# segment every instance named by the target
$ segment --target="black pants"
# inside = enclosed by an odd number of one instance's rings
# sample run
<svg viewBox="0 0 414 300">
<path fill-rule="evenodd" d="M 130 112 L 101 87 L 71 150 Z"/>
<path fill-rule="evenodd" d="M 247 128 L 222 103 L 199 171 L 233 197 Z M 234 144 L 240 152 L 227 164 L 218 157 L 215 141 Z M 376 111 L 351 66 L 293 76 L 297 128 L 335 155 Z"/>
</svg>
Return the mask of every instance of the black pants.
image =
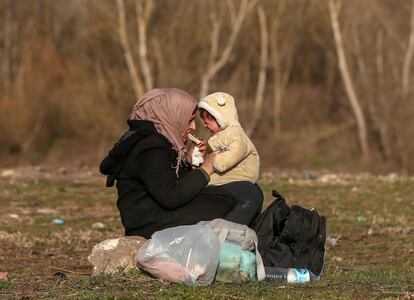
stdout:
<svg viewBox="0 0 414 300">
<path fill-rule="evenodd" d="M 149 239 L 154 232 L 173 227 L 184 225 L 192 225 L 202 221 L 209 221 L 218 218 L 225 219 L 228 213 L 232 211 L 237 205 L 236 198 L 228 191 L 220 186 L 207 186 L 194 198 L 188 203 L 174 210 L 166 210 L 161 208 L 155 201 L 151 204 L 156 212 L 151 218 L 146 218 L 147 222 L 140 226 L 134 226 L 134 217 L 139 220 L 140 211 L 133 206 L 123 207 L 118 206 L 125 229 L 125 235 L 129 236 L 134 235 L 142 236 Z M 129 220 L 129 223 L 124 222 Z M 127 215 L 130 219 L 126 218 Z"/>
<path fill-rule="evenodd" d="M 226 215 L 224 219 L 233 222 L 249 226 L 256 217 L 261 212 L 263 201 L 264 196 L 262 191 L 258 185 L 245 181 L 237 181 L 220 186 L 228 191 L 236 198 L 237 202 L 236 206 Z"/>
</svg>

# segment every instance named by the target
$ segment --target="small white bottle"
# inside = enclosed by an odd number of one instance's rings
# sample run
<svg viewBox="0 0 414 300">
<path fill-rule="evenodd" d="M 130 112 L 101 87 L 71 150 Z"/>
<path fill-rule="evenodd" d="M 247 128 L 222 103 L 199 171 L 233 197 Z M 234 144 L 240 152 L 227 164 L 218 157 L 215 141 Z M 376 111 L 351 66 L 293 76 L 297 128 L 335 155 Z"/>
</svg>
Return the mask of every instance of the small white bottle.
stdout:
<svg viewBox="0 0 414 300">
<path fill-rule="evenodd" d="M 319 280 L 319 276 L 315 276 L 312 272 L 306 269 L 290 268 L 266 267 L 265 268 L 265 281 L 276 281 L 292 283 L 305 283 L 310 281 Z"/>
</svg>

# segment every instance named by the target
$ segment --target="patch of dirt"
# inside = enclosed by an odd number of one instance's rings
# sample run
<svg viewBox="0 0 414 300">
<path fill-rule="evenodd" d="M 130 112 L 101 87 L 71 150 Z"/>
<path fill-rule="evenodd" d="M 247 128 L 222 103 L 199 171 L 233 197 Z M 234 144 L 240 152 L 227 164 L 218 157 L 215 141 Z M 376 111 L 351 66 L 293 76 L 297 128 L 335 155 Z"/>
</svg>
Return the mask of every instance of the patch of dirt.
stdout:
<svg viewBox="0 0 414 300">
<path fill-rule="evenodd" d="M 67 181 L 75 183 L 89 183 L 93 182 L 100 183 L 105 183 L 106 177 L 100 174 L 98 168 L 85 165 L 76 166 L 65 166 L 43 165 L 37 166 L 25 166 L 10 168 L 0 169 L 0 178 L 12 181 L 31 180 L 36 179 L 40 180 L 61 181 Z"/>
</svg>

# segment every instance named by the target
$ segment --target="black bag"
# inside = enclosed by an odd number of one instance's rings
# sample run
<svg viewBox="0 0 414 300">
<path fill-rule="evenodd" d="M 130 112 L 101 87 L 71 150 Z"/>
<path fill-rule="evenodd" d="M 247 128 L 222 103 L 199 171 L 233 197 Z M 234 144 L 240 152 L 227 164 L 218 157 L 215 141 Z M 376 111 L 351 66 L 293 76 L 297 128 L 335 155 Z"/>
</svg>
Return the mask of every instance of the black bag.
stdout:
<svg viewBox="0 0 414 300">
<path fill-rule="evenodd" d="M 265 211 L 261 213 L 250 227 L 256 231 L 258 238 L 258 249 L 262 257 L 265 266 L 270 266 L 288 268 L 292 267 L 297 268 L 306 268 L 316 275 L 318 275 L 322 272 L 324 261 L 326 234 L 326 218 L 319 215 L 315 210 L 307 209 L 293 204 L 289 209 L 284 198 L 274 189 L 272 195 L 277 198 L 269 205 Z"/>
</svg>

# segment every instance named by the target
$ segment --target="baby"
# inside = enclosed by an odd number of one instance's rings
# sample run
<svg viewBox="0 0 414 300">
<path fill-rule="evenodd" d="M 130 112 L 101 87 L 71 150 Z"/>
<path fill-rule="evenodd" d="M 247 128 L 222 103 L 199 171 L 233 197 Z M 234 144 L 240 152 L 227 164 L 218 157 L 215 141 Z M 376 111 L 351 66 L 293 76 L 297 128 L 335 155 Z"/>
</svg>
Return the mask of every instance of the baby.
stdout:
<svg viewBox="0 0 414 300">
<path fill-rule="evenodd" d="M 237 201 L 236 205 L 223 219 L 249 226 L 254 219 L 258 216 L 261 210 L 263 201 L 263 193 L 256 183 L 259 175 L 260 162 L 258 153 L 254 145 L 245 133 L 238 120 L 237 110 L 235 105 L 234 98 L 228 94 L 219 92 L 207 96 L 201 99 L 198 105 L 200 111 L 200 115 L 203 120 L 205 126 L 212 134 L 207 143 L 208 148 L 212 151 L 217 151 L 213 164 L 215 172 L 210 177 L 210 185 L 218 185 L 234 196 Z"/>
<path fill-rule="evenodd" d="M 200 111 L 200 115 L 203 120 L 205 127 L 210 131 L 212 135 L 208 140 L 208 147 L 213 151 L 220 150 L 214 160 L 214 167 L 215 171 L 210 178 L 210 185 L 222 185 L 234 182 L 245 181 L 255 184 L 258 178 L 260 164 L 259 155 L 255 147 L 244 131 L 239 122 L 234 99 L 231 95 L 222 92 L 218 92 L 209 95 L 201 99 L 198 105 Z"/>
</svg>

